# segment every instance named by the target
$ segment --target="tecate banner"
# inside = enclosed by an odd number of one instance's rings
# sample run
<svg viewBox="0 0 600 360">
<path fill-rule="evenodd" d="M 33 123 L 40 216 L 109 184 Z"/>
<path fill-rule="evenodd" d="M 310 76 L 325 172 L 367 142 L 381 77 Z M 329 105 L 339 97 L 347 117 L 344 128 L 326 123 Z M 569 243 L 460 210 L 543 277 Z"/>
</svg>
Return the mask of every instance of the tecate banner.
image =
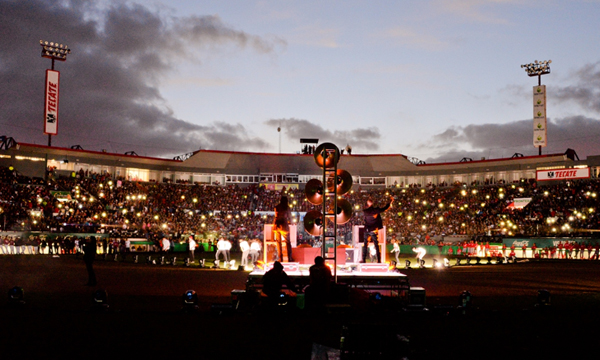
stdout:
<svg viewBox="0 0 600 360">
<path fill-rule="evenodd" d="M 57 135 L 58 117 L 59 89 L 59 79 L 60 75 L 58 71 L 50 70 L 46 70 L 46 78 L 44 120 L 45 123 L 44 128 L 44 134 Z"/>
<path fill-rule="evenodd" d="M 561 169 L 539 170 L 537 172 L 537 180 L 540 181 L 558 180 L 581 179 L 590 178 L 590 169 L 588 168 L 576 169 Z"/>
</svg>

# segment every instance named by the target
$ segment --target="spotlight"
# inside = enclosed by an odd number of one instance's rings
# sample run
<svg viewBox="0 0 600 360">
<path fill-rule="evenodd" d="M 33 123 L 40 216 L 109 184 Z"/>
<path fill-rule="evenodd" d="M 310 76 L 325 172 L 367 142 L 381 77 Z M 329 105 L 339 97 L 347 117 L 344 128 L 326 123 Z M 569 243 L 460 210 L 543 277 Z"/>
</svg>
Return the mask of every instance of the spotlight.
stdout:
<svg viewBox="0 0 600 360">
<path fill-rule="evenodd" d="M 437 268 L 441 267 L 441 265 L 438 261 L 437 259 L 433 259 L 433 268 Z"/>
<path fill-rule="evenodd" d="M 397 262 L 393 260 L 389 263 L 388 271 L 392 271 L 396 270 Z"/>
<path fill-rule="evenodd" d="M 98 289 L 92 294 L 93 302 L 93 309 L 96 310 L 106 310 L 110 307 L 107 303 L 108 297 L 108 295 L 106 291 L 102 289 Z"/>
<path fill-rule="evenodd" d="M 410 268 L 411 264 L 410 260 L 405 260 L 405 268 L 408 269 Z"/>
<path fill-rule="evenodd" d="M 551 302 L 551 296 L 549 291 L 545 289 L 542 289 L 538 291 L 537 300 L 537 306 L 539 307 L 543 307 L 550 306 Z"/>
<path fill-rule="evenodd" d="M 463 309 L 463 314 L 466 309 L 467 309 L 471 307 L 472 297 L 471 293 L 469 291 L 465 290 L 461 294 L 459 298 L 459 307 Z"/>
<path fill-rule="evenodd" d="M 450 267 L 450 263 L 448 259 L 446 258 L 443 259 L 444 263 L 444 265 L 447 269 L 448 268 Z"/>
<path fill-rule="evenodd" d="M 219 262 L 220 264 L 219 260 L 215 260 L 214 263 L 213 267 L 211 268 L 215 269 L 219 268 Z"/>
<path fill-rule="evenodd" d="M 425 260 L 421 259 L 419 261 L 419 266 L 420 268 L 424 268 L 425 266 Z"/>
<path fill-rule="evenodd" d="M 24 297 L 24 291 L 22 287 L 15 286 L 8 291 L 8 300 L 9 304 L 16 305 L 20 305 L 25 304 Z"/>
<path fill-rule="evenodd" d="M 186 311 L 194 311 L 198 309 L 198 297 L 197 293 L 193 290 L 188 290 L 183 294 L 182 298 L 183 310 Z"/>
</svg>

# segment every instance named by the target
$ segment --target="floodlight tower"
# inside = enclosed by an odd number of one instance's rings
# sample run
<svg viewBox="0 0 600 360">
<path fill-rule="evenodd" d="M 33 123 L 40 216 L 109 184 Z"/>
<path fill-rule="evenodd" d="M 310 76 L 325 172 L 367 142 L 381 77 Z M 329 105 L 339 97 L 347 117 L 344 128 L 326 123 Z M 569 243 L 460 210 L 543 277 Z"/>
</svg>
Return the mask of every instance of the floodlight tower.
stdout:
<svg viewBox="0 0 600 360">
<path fill-rule="evenodd" d="M 547 146 L 547 129 L 546 106 L 546 89 L 541 83 L 541 76 L 551 73 L 550 65 L 552 62 L 551 60 L 539 61 L 535 60 L 533 63 L 521 65 L 521 68 L 524 68 L 529 77 L 538 76 L 538 85 L 534 89 L 534 131 L 533 144 L 538 147 L 540 156 L 542 153 L 542 147 Z"/>
<path fill-rule="evenodd" d="M 59 89 L 58 89 L 60 72 L 54 70 L 55 64 L 55 60 L 62 61 L 66 61 L 67 55 L 71 53 L 71 51 L 67 45 L 60 44 L 55 42 L 51 42 L 40 40 L 40 46 L 42 46 L 41 55 L 44 58 L 48 58 L 52 60 L 51 69 L 46 71 L 46 79 L 44 121 L 44 133 L 48 135 L 48 146 L 51 146 L 51 136 L 57 134 L 58 104 Z"/>
</svg>

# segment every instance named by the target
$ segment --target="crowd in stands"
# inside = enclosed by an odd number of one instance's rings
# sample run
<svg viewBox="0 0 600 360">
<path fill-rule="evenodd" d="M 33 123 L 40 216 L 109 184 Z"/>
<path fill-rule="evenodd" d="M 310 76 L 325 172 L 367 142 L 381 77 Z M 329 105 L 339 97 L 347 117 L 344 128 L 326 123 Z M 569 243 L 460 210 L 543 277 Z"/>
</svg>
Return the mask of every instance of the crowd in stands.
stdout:
<svg viewBox="0 0 600 360">
<path fill-rule="evenodd" d="M 107 173 L 102 174 L 79 171 L 67 177 L 51 176 L 47 183 L 21 176 L 12 168 L 0 168 L 0 223 L 5 231 L 49 231 L 63 233 L 83 232 L 88 233 L 126 233 L 132 236 L 159 239 L 166 236 L 182 243 L 189 234 L 193 234 L 201 241 L 214 243 L 221 235 L 229 238 L 235 246 L 239 238 L 262 238 L 263 225 L 273 222 L 273 210 L 284 193 L 288 196 L 293 213 L 321 209 L 305 200 L 303 190 L 289 188 L 283 191 L 274 191 L 258 185 L 249 186 L 139 182 L 113 177 Z M 338 237 L 348 241 L 353 225 L 363 224 L 362 210 L 367 198 L 372 198 L 376 206 L 384 206 L 392 195 L 395 200 L 392 208 L 382 214 L 389 236 L 398 239 L 401 244 L 436 244 L 441 237 L 452 235 L 521 237 L 576 236 L 589 236 L 592 230 L 600 230 L 600 222 L 596 212 L 597 197 L 600 192 L 600 180 L 586 180 L 566 181 L 550 186 L 524 180 L 511 184 L 502 183 L 486 184 L 457 184 L 438 186 L 395 186 L 385 189 L 358 189 L 343 195 L 355 207 L 353 217 L 346 223 L 338 226 Z M 300 216 L 295 216 L 299 230 L 298 241 L 312 243 L 313 237 L 304 232 Z M 521 209 L 510 205 L 515 199 L 531 198 L 530 204 Z"/>
</svg>

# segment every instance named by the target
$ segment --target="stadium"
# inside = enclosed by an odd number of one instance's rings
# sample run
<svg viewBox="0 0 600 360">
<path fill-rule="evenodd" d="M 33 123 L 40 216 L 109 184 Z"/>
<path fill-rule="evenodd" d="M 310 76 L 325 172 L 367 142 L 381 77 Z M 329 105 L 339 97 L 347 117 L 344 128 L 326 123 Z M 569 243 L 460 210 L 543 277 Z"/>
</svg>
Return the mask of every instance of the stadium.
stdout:
<svg viewBox="0 0 600 360">
<path fill-rule="evenodd" d="M 319 237 L 304 231 L 302 218 L 317 207 L 305 199 L 307 182 L 322 176 L 312 154 L 272 154 L 200 150 L 183 158 L 167 159 L 20 143 L 5 135 L 0 152 L 2 171 L 2 248 L 3 288 L 11 290 L 2 317 L 14 326 L 6 327 L 2 337 L 25 348 L 25 341 L 8 330 L 30 331 L 43 339 L 25 353 L 39 356 L 71 330 L 91 333 L 71 349 L 52 350 L 49 354 L 71 357 L 91 345 L 97 358 L 107 357 L 114 351 L 164 356 L 189 354 L 180 344 L 164 348 L 147 343 L 150 338 L 191 344 L 202 359 L 248 355 L 252 358 L 380 358 L 394 356 L 422 359 L 460 353 L 460 358 L 529 358 L 542 355 L 554 358 L 554 340 L 590 339 L 589 327 L 597 322 L 597 265 L 598 255 L 597 229 L 598 156 L 580 160 L 571 148 L 562 154 L 474 160 L 465 158 L 455 163 L 422 164 L 402 155 L 340 154 L 339 167 L 352 174 L 352 189 L 342 196 L 354 206 L 352 216 L 336 229 L 335 240 L 346 248 L 360 248 L 360 240 L 353 229 L 363 224 L 362 210 L 368 197 L 382 206 L 392 195 L 395 207 L 382 214 L 386 238 L 399 241 L 402 261 L 393 263 L 394 273 L 402 273 L 401 285 L 385 283 L 380 276 L 373 281 L 347 282 L 343 299 L 317 313 L 298 307 L 269 311 L 240 296 L 261 289 L 252 285 L 257 277 L 238 266 L 215 262 L 216 240 L 221 236 L 232 242 L 231 258 L 241 263 L 240 239 L 268 239 L 264 226 L 273 223 L 274 209 L 282 194 L 287 194 L 297 231 L 294 249 L 320 247 Z M 85 272 L 76 243 L 91 235 L 99 237 L 96 266 L 100 278 L 96 290 L 81 286 Z M 531 342 L 508 341 L 503 352 L 489 351 L 517 329 L 536 339 Z M 260 334 L 247 330 L 258 325 L 266 329 L 279 328 L 284 330 L 267 346 Z M 198 264 L 188 262 L 186 239 L 191 236 L 199 243 Z M 417 262 L 411 250 L 416 245 L 427 249 L 424 263 Z M 226 349 L 222 337 L 245 344 L 243 348 Z M 170 252 L 160 252 L 163 237 L 173 243 Z M 383 242 L 382 253 L 390 260 L 392 244 Z M 122 338 L 147 345 L 133 350 Z M 191 295 L 193 310 L 186 310 L 185 295 Z M 55 322 L 64 322 L 57 334 L 50 334 Z M 455 344 L 471 337 L 468 350 Z M 351 257 L 341 256 L 336 264 L 352 263 Z M 138 334 L 139 324 L 153 334 Z M 203 331 L 189 322 L 205 323 Z M 180 329 L 167 332 L 170 322 Z M 125 239 L 133 240 L 127 249 Z"/>
</svg>

